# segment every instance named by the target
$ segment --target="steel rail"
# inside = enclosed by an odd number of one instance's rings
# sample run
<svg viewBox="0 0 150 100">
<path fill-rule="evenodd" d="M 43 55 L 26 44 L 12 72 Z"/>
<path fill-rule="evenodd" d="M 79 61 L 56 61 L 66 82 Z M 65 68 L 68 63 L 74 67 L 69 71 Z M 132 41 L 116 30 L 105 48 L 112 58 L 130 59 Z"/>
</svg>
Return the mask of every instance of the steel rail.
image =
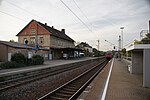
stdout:
<svg viewBox="0 0 150 100">
<path fill-rule="evenodd" d="M 66 99 L 68 100 L 73 100 L 77 98 L 80 94 L 92 80 L 93 78 L 94 80 L 94 78 L 104 67 L 107 61 L 106 60 L 102 62 L 101 63 L 96 65 L 90 69 L 79 75 L 73 79 L 68 82 L 64 84 L 52 91 L 39 98 L 38 100 L 49 100 L 51 96 L 52 97 L 54 96 L 52 95 L 59 94 L 60 95 L 59 93 L 61 90 L 62 89 L 65 87 L 70 86 L 68 85 L 72 86 L 70 85 L 74 86 L 69 88 L 73 88 L 70 90 L 75 92 L 69 96 L 70 97 Z M 97 68 L 98 68 L 99 65 L 101 67 L 95 72 L 94 73 L 89 79 L 86 79 L 86 82 L 80 86 L 79 87 L 78 89 L 74 91 L 73 89 L 76 84 L 72 82 L 76 82 L 75 81 L 77 82 L 79 79 L 85 75 L 89 74 L 90 71 L 92 73 L 93 70 Z M 63 97 L 59 98 L 60 97 L 56 98 L 55 99 L 57 100 L 58 98 L 64 100 L 65 98 L 66 100 L 65 95 L 63 99 Z M 70 91 L 66 91 L 63 93 L 67 92 L 65 93 L 70 93 Z M 58 90 L 58 94 L 57 92 Z M 64 94 L 60 94 L 62 95 Z M 71 84 L 72 83 L 74 84 Z M 67 95 L 68 97 L 68 94 Z"/>
<path fill-rule="evenodd" d="M 70 66 L 64 69 L 57 69 L 51 72 L 41 73 L 36 75 L 30 76 L 32 77 L 28 76 L 27 78 L 22 78 L 27 80 L 22 80 L 18 82 L 16 82 L 12 84 L 10 84 L 0 88 L 0 91 L 2 91 L 15 87 L 25 84 L 31 82 L 44 78 L 58 74 L 63 72 L 68 71 L 73 69 L 78 68 L 82 66 L 82 64 L 77 65 L 79 66 Z"/>
</svg>

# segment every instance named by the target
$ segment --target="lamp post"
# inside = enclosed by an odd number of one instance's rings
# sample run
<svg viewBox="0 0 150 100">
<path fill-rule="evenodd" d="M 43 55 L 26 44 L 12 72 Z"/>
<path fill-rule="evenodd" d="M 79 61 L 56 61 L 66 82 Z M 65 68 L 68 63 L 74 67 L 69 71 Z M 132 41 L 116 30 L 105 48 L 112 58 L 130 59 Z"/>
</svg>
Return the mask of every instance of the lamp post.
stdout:
<svg viewBox="0 0 150 100">
<path fill-rule="evenodd" d="M 118 43 L 119 41 L 118 48 L 118 57 L 120 61 L 121 59 L 121 53 L 120 55 L 121 47 L 121 36 L 119 34 L 119 38 Z"/>
<path fill-rule="evenodd" d="M 122 41 L 122 47 L 121 47 L 123 50 L 123 31 L 124 27 L 120 27 L 121 31 Z"/>
</svg>

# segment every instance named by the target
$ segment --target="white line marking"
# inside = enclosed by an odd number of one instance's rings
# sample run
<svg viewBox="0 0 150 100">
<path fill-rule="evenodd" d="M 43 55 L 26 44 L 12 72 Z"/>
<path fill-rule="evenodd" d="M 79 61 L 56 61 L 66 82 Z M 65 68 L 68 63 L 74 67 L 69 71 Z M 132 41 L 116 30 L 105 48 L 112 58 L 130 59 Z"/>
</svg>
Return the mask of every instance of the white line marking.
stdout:
<svg viewBox="0 0 150 100">
<path fill-rule="evenodd" d="M 89 93 L 89 91 L 88 91 L 84 91 L 82 92 Z"/>
<path fill-rule="evenodd" d="M 110 78 L 111 74 L 114 61 L 114 58 L 113 58 L 109 72 L 105 86 L 102 96 L 101 100 L 105 100 L 106 95 L 107 91 L 108 85 Z"/>
<path fill-rule="evenodd" d="M 89 85 L 88 88 L 89 88 L 93 87 Z"/>
</svg>

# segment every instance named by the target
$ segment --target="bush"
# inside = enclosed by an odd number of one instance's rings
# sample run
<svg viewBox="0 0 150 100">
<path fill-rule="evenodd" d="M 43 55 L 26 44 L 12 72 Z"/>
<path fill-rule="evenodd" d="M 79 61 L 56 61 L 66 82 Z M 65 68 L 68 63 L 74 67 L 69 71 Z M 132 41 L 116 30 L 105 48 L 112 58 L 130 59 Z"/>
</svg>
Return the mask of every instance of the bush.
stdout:
<svg viewBox="0 0 150 100">
<path fill-rule="evenodd" d="M 38 55 L 34 55 L 33 57 L 32 55 L 32 64 L 35 65 L 40 65 L 44 63 L 44 58 L 42 56 Z"/>
<path fill-rule="evenodd" d="M 21 64 L 25 64 L 26 59 L 24 55 L 20 53 L 16 53 L 11 56 L 11 61 Z"/>
<path fill-rule="evenodd" d="M 0 65 L 0 68 L 4 69 L 13 68 L 25 67 L 25 65 L 24 64 L 20 64 L 16 62 L 11 62 L 13 61 L 10 62 L 6 62 Z"/>
<path fill-rule="evenodd" d="M 35 55 L 31 58 L 33 59 L 27 59 L 27 65 L 26 63 L 26 59 L 24 55 L 20 53 L 14 53 L 16 54 L 12 55 L 11 61 L 6 62 L 1 64 L 0 67 L 0 69 L 4 69 L 15 68 L 23 67 L 33 65 L 40 65 L 44 63 L 44 58 L 42 56 L 38 55 Z"/>
<path fill-rule="evenodd" d="M 32 60 L 33 59 L 27 59 L 27 66 L 33 65 Z"/>
</svg>

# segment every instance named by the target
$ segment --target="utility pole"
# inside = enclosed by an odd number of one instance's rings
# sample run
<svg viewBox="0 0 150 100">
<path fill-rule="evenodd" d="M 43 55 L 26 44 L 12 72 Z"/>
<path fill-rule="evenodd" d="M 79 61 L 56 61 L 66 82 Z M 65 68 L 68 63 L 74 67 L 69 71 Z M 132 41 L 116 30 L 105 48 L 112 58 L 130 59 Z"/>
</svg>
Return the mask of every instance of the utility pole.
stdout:
<svg viewBox="0 0 150 100">
<path fill-rule="evenodd" d="M 121 47 L 121 36 L 119 34 L 119 38 L 118 43 L 119 41 L 118 48 L 118 57 L 120 61 L 121 59 L 121 53 L 120 55 Z"/>
<path fill-rule="evenodd" d="M 97 40 L 98 42 L 98 52 L 99 50 L 99 40 Z"/>
<path fill-rule="evenodd" d="M 98 48 L 97 52 L 98 56 L 100 55 L 99 52 L 100 54 L 99 49 L 99 40 L 97 40 L 98 42 Z"/>
</svg>

